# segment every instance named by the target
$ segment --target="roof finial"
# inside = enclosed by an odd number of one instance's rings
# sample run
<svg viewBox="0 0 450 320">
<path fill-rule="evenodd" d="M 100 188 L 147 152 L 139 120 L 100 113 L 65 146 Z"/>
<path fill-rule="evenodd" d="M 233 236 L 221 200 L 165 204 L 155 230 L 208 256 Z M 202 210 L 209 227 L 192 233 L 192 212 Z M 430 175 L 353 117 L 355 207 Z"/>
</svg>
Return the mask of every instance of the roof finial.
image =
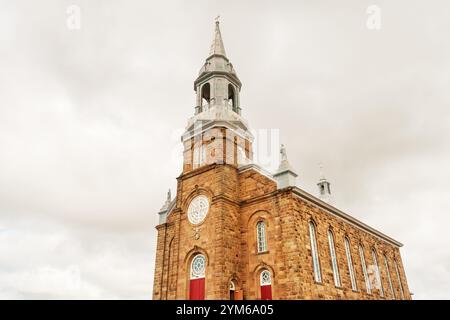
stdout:
<svg viewBox="0 0 450 320">
<path fill-rule="evenodd" d="M 171 192 L 170 188 L 167 193 L 167 197 L 165 202 L 163 206 L 162 207 L 159 212 L 160 216 L 160 223 L 166 222 L 165 221 L 165 216 L 172 202 Z"/>
<path fill-rule="evenodd" d="M 219 24 L 220 20 L 219 22 L 220 16 L 221 15 L 217 15 L 215 19 L 215 23 L 218 24 Z"/>
<path fill-rule="evenodd" d="M 281 158 L 281 162 L 286 161 L 287 161 L 287 153 L 286 148 L 284 144 L 281 144 L 280 149 Z"/>
<path fill-rule="evenodd" d="M 288 161 L 287 153 L 285 145 L 281 143 L 280 148 L 280 163 L 277 171 L 274 175 L 276 182 L 277 180 L 277 184 L 278 190 L 289 186 L 296 186 L 296 177 L 298 176 L 295 170 L 291 166 Z"/>
<path fill-rule="evenodd" d="M 326 180 L 325 178 L 323 164 L 322 162 L 319 162 L 319 168 L 320 180 Z"/>
</svg>

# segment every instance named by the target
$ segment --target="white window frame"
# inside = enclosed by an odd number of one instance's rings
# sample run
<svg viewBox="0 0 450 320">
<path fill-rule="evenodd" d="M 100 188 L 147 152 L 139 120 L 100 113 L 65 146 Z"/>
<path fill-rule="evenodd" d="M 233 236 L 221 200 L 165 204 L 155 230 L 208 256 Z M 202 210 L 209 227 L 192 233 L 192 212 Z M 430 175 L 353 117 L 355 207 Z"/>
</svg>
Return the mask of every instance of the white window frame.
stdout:
<svg viewBox="0 0 450 320">
<path fill-rule="evenodd" d="M 377 257 L 377 253 L 376 253 L 375 249 L 372 249 L 372 259 L 375 266 L 375 274 L 378 287 L 380 294 L 381 297 L 384 297 L 384 289 L 382 283 L 380 270 Z"/>
<path fill-rule="evenodd" d="M 372 292 L 371 284 L 368 276 L 366 264 L 365 259 L 364 250 L 362 246 L 360 244 L 359 246 L 359 251 L 362 268 L 363 273 L 365 282 L 366 290 L 368 294 L 371 294 Z"/>
<path fill-rule="evenodd" d="M 396 296 L 391 277 L 390 269 L 389 267 L 388 260 L 385 254 L 383 255 L 385 266 L 385 268 L 388 276 L 388 280 L 391 292 L 392 295 L 395 300 L 396 298 Z"/>
<path fill-rule="evenodd" d="M 311 251 L 313 266 L 314 276 L 314 280 L 319 283 L 323 282 L 322 281 L 322 278 L 320 266 L 320 262 L 318 254 L 317 242 L 316 237 L 316 229 L 315 224 L 311 221 L 310 220 L 309 225 L 310 239 Z"/>
<path fill-rule="evenodd" d="M 263 270 L 260 275 L 260 286 L 272 285 L 271 284 L 271 274 L 269 270 Z M 266 274 L 267 276 L 267 278 L 265 280 L 264 278 Z"/>
<path fill-rule="evenodd" d="M 257 240 L 257 252 L 260 253 L 267 252 L 267 243 L 266 230 L 266 226 L 265 221 L 261 221 L 258 221 L 256 226 Z"/>
<path fill-rule="evenodd" d="M 202 254 L 198 254 L 196 255 L 195 255 L 191 262 L 190 279 L 198 279 L 205 278 L 206 270 L 206 257 Z M 204 261 L 203 262 L 203 269 L 201 273 L 198 273 L 194 272 L 194 263 L 195 263 L 200 260 Z"/>
<path fill-rule="evenodd" d="M 346 255 L 347 261 L 350 277 L 351 282 L 352 290 L 356 291 L 358 290 L 357 285 L 355 274 L 354 267 L 352 259 L 351 252 L 350 242 L 348 238 L 346 237 L 344 240 Z"/>
<path fill-rule="evenodd" d="M 191 201 L 188 207 L 188 211 L 187 214 L 189 222 L 193 224 L 193 225 L 197 225 L 200 224 L 205 220 L 209 210 L 209 200 L 207 196 L 203 195 L 199 195 L 194 198 Z"/>
<path fill-rule="evenodd" d="M 340 276 L 335 249 L 334 236 L 332 230 L 328 230 L 328 237 L 330 253 L 332 267 L 333 271 L 334 283 L 336 287 L 340 287 L 342 286 Z"/>
</svg>

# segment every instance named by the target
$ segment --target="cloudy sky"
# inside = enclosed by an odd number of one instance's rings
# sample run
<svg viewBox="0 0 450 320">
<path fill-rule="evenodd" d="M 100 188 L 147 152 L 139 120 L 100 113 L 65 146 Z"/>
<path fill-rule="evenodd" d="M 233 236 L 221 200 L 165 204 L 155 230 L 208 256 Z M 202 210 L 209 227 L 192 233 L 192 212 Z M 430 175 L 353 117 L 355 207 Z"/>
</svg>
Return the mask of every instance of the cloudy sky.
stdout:
<svg viewBox="0 0 450 320">
<path fill-rule="evenodd" d="M 243 115 L 254 129 L 280 129 L 280 140 L 286 144 L 291 164 L 299 171 L 299 187 L 315 194 L 320 161 L 332 186 L 336 206 L 404 243 L 402 253 L 410 288 L 416 299 L 450 298 L 450 233 L 447 228 L 450 218 L 450 19 L 450 4 L 447 0 L 419 1 L 396 0 L 292 1 L 189 1 L 70 0 L 14 1 L 0 0 L 0 298 L 100 298 L 149 299 L 152 291 L 157 212 L 162 205 L 168 188 L 174 189 L 182 161 L 177 157 L 179 139 L 188 118 L 193 114 L 195 101 L 193 82 L 209 51 L 215 16 L 221 14 L 221 28 L 227 52 L 243 84 L 241 95 Z M 375 30 L 367 27 L 367 9 L 371 4 L 381 9 L 381 29 Z M 79 30 L 72 19 L 78 7 L 80 11 Z"/>
</svg>

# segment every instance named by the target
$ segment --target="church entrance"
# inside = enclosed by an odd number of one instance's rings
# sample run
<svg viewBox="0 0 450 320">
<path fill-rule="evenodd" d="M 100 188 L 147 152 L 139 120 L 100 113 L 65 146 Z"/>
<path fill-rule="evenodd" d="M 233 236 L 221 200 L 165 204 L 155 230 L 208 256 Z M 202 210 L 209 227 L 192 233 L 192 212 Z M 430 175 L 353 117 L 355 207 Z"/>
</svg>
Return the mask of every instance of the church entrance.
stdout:
<svg viewBox="0 0 450 320">
<path fill-rule="evenodd" d="M 272 296 L 271 279 L 271 275 L 269 271 L 265 270 L 261 272 L 260 279 L 261 300 L 272 300 Z"/>
<path fill-rule="evenodd" d="M 205 300 L 205 278 L 206 260 L 204 255 L 198 253 L 193 259 L 191 265 L 190 281 L 189 288 L 189 300 Z"/>
</svg>

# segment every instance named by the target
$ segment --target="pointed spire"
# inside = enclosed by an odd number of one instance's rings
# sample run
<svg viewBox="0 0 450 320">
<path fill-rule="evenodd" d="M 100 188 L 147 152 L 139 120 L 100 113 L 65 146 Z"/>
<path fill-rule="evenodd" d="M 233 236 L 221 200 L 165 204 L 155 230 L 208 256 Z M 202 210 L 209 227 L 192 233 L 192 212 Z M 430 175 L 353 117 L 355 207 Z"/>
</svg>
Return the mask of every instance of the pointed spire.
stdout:
<svg viewBox="0 0 450 320">
<path fill-rule="evenodd" d="M 164 204 L 158 213 L 159 217 L 159 224 L 162 224 L 166 222 L 167 216 L 168 213 L 172 203 L 171 190 L 169 189 L 167 193 L 167 197 L 165 202 Z"/>
<path fill-rule="evenodd" d="M 226 56 L 226 54 L 221 34 L 219 24 L 219 15 L 217 18 L 216 16 L 215 26 L 215 30 L 213 40 L 210 51 L 210 56 L 213 55 L 221 55 Z"/>
</svg>

